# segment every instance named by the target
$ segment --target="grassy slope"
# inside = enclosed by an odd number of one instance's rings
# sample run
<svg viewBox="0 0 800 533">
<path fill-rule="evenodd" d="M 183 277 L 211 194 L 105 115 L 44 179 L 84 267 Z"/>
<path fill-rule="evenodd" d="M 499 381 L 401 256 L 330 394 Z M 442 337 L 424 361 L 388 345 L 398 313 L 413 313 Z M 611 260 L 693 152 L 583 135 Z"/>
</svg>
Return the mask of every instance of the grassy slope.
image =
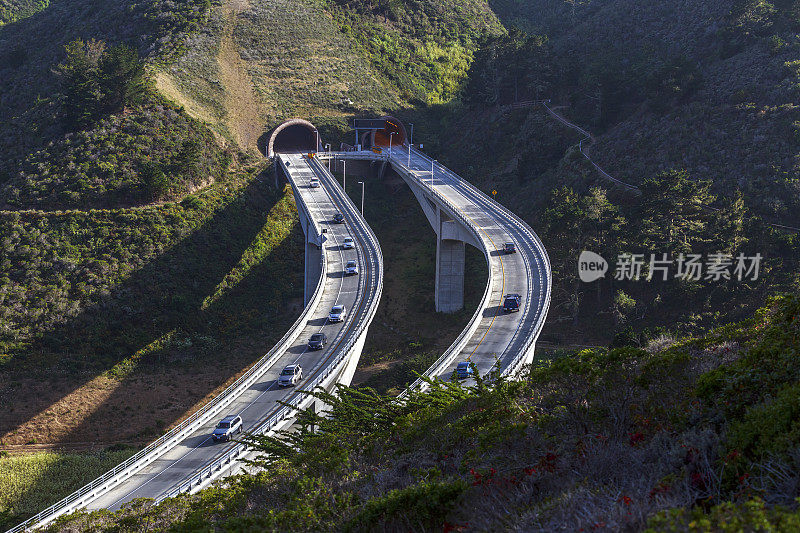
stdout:
<svg viewBox="0 0 800 533">
<path fill-rule="evenodd" d="M 333 403 L 333 418 L 317 420 L 317 432 L 301 431 L 288 437 L 289 448 L 272 439 L 257 444 L 276 458 L 262 474 L 231 479 L 227 484 L 150 508 L 133 506 L 114 514 L 76 515 L 50 527 L 50 531 L 151 524 L 187 532 L 202 524 L 227 529 L 283 530 L 288 522 L 297 531 L 448 530 L 460 528 L 473 530 L 640 530 L 649 526 L 657 530 L 725 531 L 767 523 L 778 530 L 790 530 L 800 523 L 798 513 L 779 506 L 793 506 L 798 478 L 797 366 L 789 363 L 800 346 L 800 302 L 796 295 L 773 299 L 754 319 L 722 327 L 695 338 L 654 340 L 645 350 L 631 347 L 580 351 L 536 364 L 524 381 L 468 390 L 455 386 L 440 387 L 399 407 L 382 398 L 347 389 Z"/>
<path fill-rule="evenodd" d="M 661 170 L 678 167 L 688 170 L 693 176 L 713 181 L 715 191 L 730 198 L 736 188 L 742 190 L 749 205 L 762 215 L 797 224 L 797 199 L 800 195 L 794 125 L 798 120 L 796 62 L 800 48 L 795 36 L 797 25 L 791 2 L 746 2 L 716 3 L 703 0 L 688 0 L 667 4 L 645 4 L 631 0 L 583 2 L 572 15 L 567 5 L 543 0 L 522 4 L 497 0 L 498 13 L 505 21 L 526 20 L 530 28 L 550 36 L 552 47 L 562 66 L 578 79 L 578 86 L 556 88 L 550 96 L 556 101 L 571 106 L 566 112 L 600 136 L 591 153 L 613 176 L 635 183 Z M 642 98 L 633 90 L 609 90 L 615 79 L 629 79 L 631 85 L 641 83 L 651 69 L 676 60 L 684 61 L 696 68 L 700 83 L 694 91 L 667 98 Z M 779 6 L 769 17 L 767 4 Z M 739 16 L 737 8 L 752 5 Z"/>
<path fill-rule="evenodd" d="M 28 17 L 45 8 L 49 5 L 49 0 L 3 0 L 0 3 L 0 25 L 6 24 Z"/>
<path fill-rule="evenodd" d="M 74 486 L 80 486 L 89 482 L 109 469 L 125 460 L 136 452 L 135 448 L 120 446 L 86 454 L 43 452 L 18 456 L 19 455 L 0 456 L 0 528 L 4 529 L 15 525 L 20 515 L 30 515 L 34 514 L 54 501 L 64 497 L 74 490 Z"/>
<path fill-rule="evenodd" d="M 168 62 L 181 47 L 182 35 L 203 19 L 202 2 L 174 4 L 152 0 L 131 8 L 127 3 L 63 0 L 34 16 L 0 28 L 0 69 L 4 78 L 0 184 L 5 202 L 14 209 L 1 212 L 0 297 L 3 317 L 0 338 L 0 395 L 4 408 L 0 421 L 0 443 L 18 451 L 33 443 L 70 444 L 77 450 L 98 442 L 145 443 L 204 403 L 266 351 L 300 311 L 302 288 L 302 243 L 291 192 L 270 190 L 258 175 L 264 169 L 233 149 L 223 151 L 205 126 L 154 94 L 143 103 L 77 134 L 64 130 L 57 115 L 56 80 L 50 69 L 63 57 L 62 44 L 76 37 L 135 43 L 151 69 Z M 84 478 L 69 477 L 57 491 L 46 481 L 74 459 L 48 459 L 46 474 L 29 480 L 24 505 L 3 503 L 8 525 L 70 491 L 110 463 L 85 469 Z M 171 184 L 170 202 L 146 205 L 140 172 L 143 163 L 162 166 Z M 133 206 L 83 211 L 74 208 Z"/>
</svg>

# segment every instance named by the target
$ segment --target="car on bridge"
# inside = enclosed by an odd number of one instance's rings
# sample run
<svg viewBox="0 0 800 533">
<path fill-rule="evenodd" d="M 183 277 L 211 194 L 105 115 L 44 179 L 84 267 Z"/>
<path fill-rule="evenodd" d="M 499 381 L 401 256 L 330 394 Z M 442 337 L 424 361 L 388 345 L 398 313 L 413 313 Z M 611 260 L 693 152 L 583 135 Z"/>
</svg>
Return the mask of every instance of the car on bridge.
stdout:
<svg viewBox="0 0 800 533">
<path fill-rule="evenodd" d="M 316 333 L 311 336 L 308 342 L 308 348 L 311 350 L 318 350 L 323 348 L 327 344 L 328 340 L 325 333 Z"/>
<path fill-rule="evenodd" d="M 506 254 L 512 254 L 516 253 L 516 248 L 515 243 L 511 242 L 506 242 L 505 244 L 504 242 L 503 252 Z"/>
<path fill-rule="evenodd" d="M 318 178 L 315 177 L 310 179 L 309 186 L 312 188 L 319 188 L 320 186 L 320 182 Z"/>
<path fill-rule="evenodd" d="M 327 319 L 331 322 L 342 322 L 346 315 L 346 309 L 344 305 L 336 305 L 332 307 L 332 308 Z"/>
<path fill-rule="evenodd" d="M 344 216 L 340 213 L 336 213 L 333 217 L 333 222 L 339 224 L 344 223 Z"/>
<path fill-rule="evenodd" d="M 354 239 L 351 237 L 345 237 L 342 245 L 343 249 L 354 249 L 355 247 Z"/>
<path fill-rule="evenodd" d="M 296 385 L 302 378 L 302 366 L 294 364 L 293 365 L 289 365 L 284 368 L 279 377 L 278 382 L 279 387 L 286 387 Z"/>
<path fill-rule="evenodd" d="M 474 375 L 474 364 L 467 361 L 462 361 L 464 362 L 459 362 L 456 368 L 456 377 L 461 380 L 469 378 Z"/>
<path fill-rule="evenodd" d="M 354 260 L 348 260 L 345 266 L 345 274 L 348 275 L 357 275 L 358 273 L 358 269 L 357 262 Z"/>
<path fill-rule="evenodd" d="M 234 433 L 241 433 L 242 429 L 242 420 L 240 416 L 236 415 L 228 415 L 221 420 L 213 431 L 212 434 L 214 441 L 229 441 Z"/>
<path fill-rule="evenodd" d="M 503 307 L 503 311 L 507 313 L 514 312 L 518 312 L 520 308 L 521 302 L 521 296 L 518 294 L 507 294 L 504 298 Z"/>
</svg>

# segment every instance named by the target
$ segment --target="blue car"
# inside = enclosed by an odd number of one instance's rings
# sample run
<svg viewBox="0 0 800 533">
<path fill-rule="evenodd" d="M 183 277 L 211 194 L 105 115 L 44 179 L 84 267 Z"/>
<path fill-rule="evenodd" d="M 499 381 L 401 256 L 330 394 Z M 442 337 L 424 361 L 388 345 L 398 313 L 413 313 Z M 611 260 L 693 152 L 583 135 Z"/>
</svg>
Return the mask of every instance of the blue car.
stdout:
<svg viewBox="0 0 800 533">
<path fill-rule="evenodd" d="M 459 362 L 456 369 L 456 374 L 458 379 L 466 379 L 473 376 L 474 372 L 473 368 L 473 364 L 469 362 Z"/>
</svg>

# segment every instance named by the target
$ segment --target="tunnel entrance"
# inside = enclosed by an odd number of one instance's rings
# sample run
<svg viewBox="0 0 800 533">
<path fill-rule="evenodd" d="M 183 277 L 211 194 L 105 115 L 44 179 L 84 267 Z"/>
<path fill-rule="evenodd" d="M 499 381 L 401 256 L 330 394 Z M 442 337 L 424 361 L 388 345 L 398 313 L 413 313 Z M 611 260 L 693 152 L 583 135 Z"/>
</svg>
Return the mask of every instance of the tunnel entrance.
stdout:
<svg viewBox="0 0 800 533">
<path fill-rule="evenodd" d="M 388 147 L 390 143 L 390 137 L 392 146 L 399 146 L 407 143 L 408 139 L 405 127 L 401 121 L 393 117 L 385 116 L 378 119 L 358 119 L 354 120 L 354 128 L 356 131 L 358 141 L 365 150 L 375 146 Z"/>
<path fill-rule="evenodd" d="M 373 146 L 384 146 L 388 147 L 390 143 L 390 136 L 392 146 L 399 146 L 407 143 L 407 138 L 405 129 L 401 121 L 393 117 L 383 117 L 384 121 L 384 128 L 375 130 L 373 134 Z"/>
<path fill-rule="evenodd" d="M 270 136 L 267 148 L 267 156 L 272 157 L 278 153 L 305 152 L 314 152 L 320 149 L 317 143 L 319 139 L 317 128 L 311 123 L 302 119 L 293 119 L 283 123 L 274 129 Z"/>
</svg>

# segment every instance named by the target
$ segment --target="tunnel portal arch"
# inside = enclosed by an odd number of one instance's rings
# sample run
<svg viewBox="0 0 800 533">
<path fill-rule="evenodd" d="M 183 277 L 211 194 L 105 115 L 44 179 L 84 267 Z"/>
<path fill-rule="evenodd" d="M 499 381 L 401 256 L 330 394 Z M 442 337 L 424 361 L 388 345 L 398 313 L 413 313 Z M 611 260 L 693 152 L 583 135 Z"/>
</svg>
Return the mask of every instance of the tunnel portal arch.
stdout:
<svg viewBox="0 0 800 533">
<path fill-rule="evenodd" d="M 276 127 L 270 136 L 267 146 L 267 157 L 274 157 L 276 153 L 299 152 L 312 152 L 321 150 L 321 140 L 317 128 L 309 121 L 302 119 L 292 119 L 284 122 Z"/>
<path fill-rule="evenodd" d="M 370 138 L 372 146 L 388 147 L 390 143 L 390 135 L 392 146 L 399 146 L 408 143 L 408 138 L 404 124 L 397 118 L 389 116 L 385 116 L 380 118 L 385 121 L 385 126 L 381 129 L 373 130 Z"/>
</svg>

